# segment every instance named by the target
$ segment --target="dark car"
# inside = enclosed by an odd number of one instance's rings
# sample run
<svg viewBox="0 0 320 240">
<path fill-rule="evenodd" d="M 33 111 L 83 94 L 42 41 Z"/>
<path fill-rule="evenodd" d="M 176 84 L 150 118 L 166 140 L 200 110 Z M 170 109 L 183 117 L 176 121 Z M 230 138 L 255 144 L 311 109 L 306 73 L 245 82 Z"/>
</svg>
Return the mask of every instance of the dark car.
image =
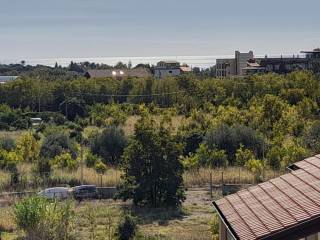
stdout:
<svg viewBox="0 0 320 240">
<path fill-rule="evenodd" d="M 97 189 L 95 185 L 80 185 L 82 186 L 77 186 L 73 188 L 73 195 L 76 200 L 90 199 L 94 199 L 98 198 L 98 193 Z"/>
</svg>

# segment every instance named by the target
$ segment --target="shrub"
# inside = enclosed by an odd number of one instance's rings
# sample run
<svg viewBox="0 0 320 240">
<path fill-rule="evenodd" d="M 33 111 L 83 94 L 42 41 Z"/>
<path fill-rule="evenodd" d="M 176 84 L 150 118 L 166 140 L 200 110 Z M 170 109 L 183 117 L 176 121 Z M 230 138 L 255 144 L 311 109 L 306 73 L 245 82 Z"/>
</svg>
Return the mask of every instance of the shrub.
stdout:
<svg viewBox="0 0 320 240">
<path fill-rule="evenodd" d="M 100 157 L 91 153 L 92 152 L 88 152 L 86 156 L 86 166 L 90 168 L 95 167 L 95 166 L 98 162 L 102 161 Z"/>
<path fill-rule="evenodd" d="M 51 203 L 49 200 L 42 198 L 38 196 L 26 198 L 15 204 L 13 209 L 15 222 L 19 228 L 25 232 L 26 238 L 31 240 L 35 239 L 48 240 L 53 240 L 64 239 L 66 240 L 73 239 L 72 234 L 72 229 L 74 213 L 73 209 L 70 203 L 63 203 L 59 204 L 56 202 Z"/>
<path fill-rule="evenodd" d="M 127 139 L 124 134 L 123 130 L 118 127 L 114 126 L 107 126 L 102 133 L 97 135 L 91 142 L 91 149 L 92 153 L 102 157 L 104 159 L 104 163 L 114 164 L 118 164 L 121 156 L 127 144 Z"/>
<path fill-rule="evenodd" d="M 60 168 L 66 168 L 70 171 L 77 169 L 78 165 L 78 164 L 77 160 L 73 159 L 71 155 L 68 153 L 63 153 L 60 155 L 58 155 L 54 158 L 53 163 L 56 166 Z"/>
<path fill-rule="evenodd" d="M 98 174 L 104 174 L 107 170 L 107 168 L 105 164 L 101 162 L 99 162 L 95 165 L 95 169 Z"/>
<path fill-rule="evenodd" d="M 116 235 L 117 239 L 122 240 L 129 240 L 133 239 L 137 231 L 137 225 L 135 220 L 131 215 L 127 214 L 125 214 L 122 218 L 120 222 L 117 227 L 116 231 Z"/>
<path fill-rule="evenodd" d="M 77 151 L 75 145 L 70 139 L 68 136 L 62 133 L 54 133 L 45 138 L 45 139 L 41 147 L 40 154 L 41 157 L 48 158 L 53 158 L 64 153 L 68 153 L 73 157 L 71 158 L 76 159 L 77 155 Z"/>
<path fill-rule="evenodd" d="M 15 141 L 11 138 L 5 137 L 7 138 L 1 138 L 0 141 L 0 148 L 5 149 L 3 150 L 9 151 L 13 150 L 16 146 Z"/>
</svg>

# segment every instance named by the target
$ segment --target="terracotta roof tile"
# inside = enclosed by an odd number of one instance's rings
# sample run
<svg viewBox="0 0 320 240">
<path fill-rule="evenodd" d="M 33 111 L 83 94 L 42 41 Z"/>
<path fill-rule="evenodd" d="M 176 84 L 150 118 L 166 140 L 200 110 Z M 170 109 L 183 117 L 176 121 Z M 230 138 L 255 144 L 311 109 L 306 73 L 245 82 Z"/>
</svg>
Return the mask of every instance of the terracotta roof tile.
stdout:
<svg viewBox="0 0 320 240">
<path fill-rule="evenodd" d="M 237 239 L 246 240 L 265 239 L 269 236 L 279 233 L 283 233 L 287 229 L 291 229 L 298 225 L 320 219 L 320 155 L 308 158 L 294 165 L 299 169 L 269 181 L 228 196 L 215 202 L 215 206 L 229 226 Z"/>
</svg>

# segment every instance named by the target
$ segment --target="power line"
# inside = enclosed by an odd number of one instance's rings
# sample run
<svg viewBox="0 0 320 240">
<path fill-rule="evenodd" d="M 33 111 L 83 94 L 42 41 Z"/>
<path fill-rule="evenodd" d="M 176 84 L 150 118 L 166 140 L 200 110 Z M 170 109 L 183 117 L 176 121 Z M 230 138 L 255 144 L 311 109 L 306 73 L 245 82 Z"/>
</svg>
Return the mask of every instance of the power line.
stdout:
<svg viewBox="0 0 320 240">
<path fill-rule="evenodd" d="M 69 92 L 69 93 L 77 95 L 83 95 L 96 96 L 113 97 L 146 97 L 159 96 L 174 95 L 182 93 L 186 93 L 189 91 L 176 91 L 174 92 L 166 92 L 162 93 L 144 94 L 102 94 L 94 93 L 76 92 Z"/>
</svg>

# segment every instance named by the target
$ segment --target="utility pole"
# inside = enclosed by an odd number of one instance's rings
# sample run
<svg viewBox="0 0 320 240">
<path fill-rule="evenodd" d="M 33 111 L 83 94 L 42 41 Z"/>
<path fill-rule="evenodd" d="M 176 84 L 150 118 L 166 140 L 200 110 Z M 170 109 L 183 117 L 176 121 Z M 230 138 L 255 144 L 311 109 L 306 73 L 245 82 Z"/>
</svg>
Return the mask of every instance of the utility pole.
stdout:
<svg viewBox="0 0 320 240">
<path fill-rule="evenodd" d="M 81 164 L 81 185 L 83 185 L 83 172 L 84 168 L 83 170 L 84 166 L 83 151 L 83 140 L 81 136 L 80 150 Z"/>
<path fill-rule="evenodd" d="M 40 76 L 37 76 L 38 80 L 38 111 L 40 114 L 41 110 L 41 106 L 40 91 Z"/>
</svg>

